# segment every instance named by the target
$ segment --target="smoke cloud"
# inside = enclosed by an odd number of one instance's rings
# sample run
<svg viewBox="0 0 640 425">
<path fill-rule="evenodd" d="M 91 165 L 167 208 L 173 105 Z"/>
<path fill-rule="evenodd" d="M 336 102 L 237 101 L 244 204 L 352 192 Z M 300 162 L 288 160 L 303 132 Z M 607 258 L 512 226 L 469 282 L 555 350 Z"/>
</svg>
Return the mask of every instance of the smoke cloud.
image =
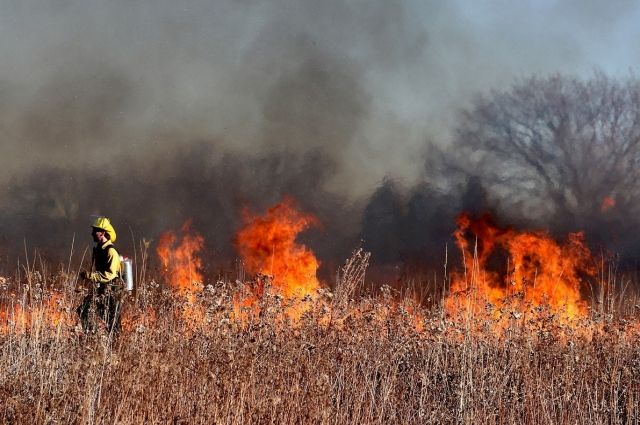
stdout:
<svg viewBox="0 0 640 425">
<path fill-rule="evenodd" d="M 313 1 L 271 0 L 257 3 L 237 0 L 155 1 L 5 0 L 0 15 L 0 209 L 0 244 L 7 248 L 22 247 L 23 240 L 56 254 L 69 247 L 73 233 L 83 241 L 91 213 L 112 216 L 126 245 L 134 238 L 152 238 L 192 217 L 195 228 L 206 236 L 212 257 L 233 258 L 230 241 L 239 224 L 240 209 L 246 205 L 259 211 L 291 194 L 303 209 L 318 215 L 323 225 L 307 237 L 329 267 L 363 240 L 378 261 L 401 261 L 410 252 L 444 251 L 456 209 L 469 202 L 464 181 L 453 193 L 435 189 L 443 186 L 423 172 L 429 144 L 448 145 L 457 112 L 476 92 L 503 87 L 518 76 L 553 72 L 586 73 L 597 67 L 614 74 L 634 66 L 639 58 L 623 41 L 634 39 L 638 30 L 633 24 L 639 12 L 635 1 L 562 3 L 556 2 L 501 3 L 498 7 L 482 3 L 397 0 Z"/>
</svg>

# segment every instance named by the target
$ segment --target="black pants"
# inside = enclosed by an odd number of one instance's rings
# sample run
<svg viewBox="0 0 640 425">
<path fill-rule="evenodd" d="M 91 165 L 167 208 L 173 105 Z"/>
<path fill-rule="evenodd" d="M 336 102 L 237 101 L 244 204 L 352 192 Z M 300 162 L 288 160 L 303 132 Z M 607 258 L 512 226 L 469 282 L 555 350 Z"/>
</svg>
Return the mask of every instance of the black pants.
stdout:
<svg viewBox="0 0 640 425">
<path fill-rule="evenodd" d="M 78 307 L 77 312 L 79 316 L 84 330 L 87 331 L 95 331 L 95 316 L 104 321 L 107 327 L 107 332 L 116 334 L 120 332 L 121 326 L 122 290 L 121 285 L 108 283 L 110 284 L 101 284 L 96 290 L 92 290 L 83 300 L 82 304 Z"/>
</svg>

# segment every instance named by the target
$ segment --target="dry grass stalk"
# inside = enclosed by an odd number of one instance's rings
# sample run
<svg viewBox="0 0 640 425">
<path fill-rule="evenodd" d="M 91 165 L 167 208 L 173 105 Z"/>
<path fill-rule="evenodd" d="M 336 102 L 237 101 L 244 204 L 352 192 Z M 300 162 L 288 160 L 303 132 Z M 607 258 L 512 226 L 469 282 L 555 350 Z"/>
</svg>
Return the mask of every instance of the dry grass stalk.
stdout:
<svg viewBox="0 0 640 425">
<path fill-rule="evenodd" d="M 260 316 L 250 316 L 245 323 L 234 319 L 234 301 L 238 287 L 224 282 L 208 285 L 190 302 L 150 281 L 144 282 L 125 310 L 124 331 L 115 342 L 104 333 L 85 335 L 77 328 L 74 310 L 81 297 L 65 273 L 22 275 L 21 281 L 7 278 L 0 279 L 0 423 L 317 423 L 326 424 L 451 423 L 612 424 L 635 423 L 640 419 L 640 353 L 637 321 L 630 315 L 637 300 L 632 300 L 614 316 L 585 320 L 576 331 L 562 326 L 542 310 L 537 317 L 513 317 L 500 336 L 483 331 L 492 328 L 486 317 L 467 317 L 461 323 L 442 317 L 440 310 L 406 311 L 407 304 L 388 297 L 356 296 L 370 256 L 358 250 L 342 270 L 333 302 L 345 311 L 357 311 L 339 326 L 326 326 L 327 308 L 322 298 L 308 301 L 310 308 L 295 326 L 282 320 L 287 301 L 274 295 L 260 300 Z"/>
</svg>

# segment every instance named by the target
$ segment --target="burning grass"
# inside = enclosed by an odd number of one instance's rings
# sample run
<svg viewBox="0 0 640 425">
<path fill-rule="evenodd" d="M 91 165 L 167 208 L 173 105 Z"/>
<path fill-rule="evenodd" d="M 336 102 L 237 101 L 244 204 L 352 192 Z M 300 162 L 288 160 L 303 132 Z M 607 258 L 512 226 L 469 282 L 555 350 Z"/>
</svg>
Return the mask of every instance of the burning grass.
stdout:
<svg viewBox="0 0 640 425">
<path fill-rule="evenodd" d="M 358 249 L 341 269 L 331 290 L 316 279 L 318 261 L 309 249 L 295 241 L 298 233 L 316 222 L 313 217 L 297 212 L 289 200 L 258 216 L 248 214 L 235 242 L 252 277 L 246 281 L 243 269 L 235 281 L 203 282 L 201 252 L 204 240 L 184 225 L 180 237 L 165 233 L 156 248 L 161 266 L 157 284 L 143 265 L 140 282 L 124 307 L 122 332 L 117 338 L 103 331 L 88 335 L 80 329 L 74 310 L 84 295 L 71 272 L 53 274 L 27 267 L 21 277 L 0 279 L 0 416 L 5 423 L 543 423 L 637 423 L 640 419 L 640 324 L 637 299 L 597 268 L 579 234 L 560 244 L 543 232 L 521 232 L 499 228 L 484 218 L 476 221 L 462 215 L 456 238 L 464 260 L 464 269 L 448 276 L 449 291 L 427 307 L 384 286 L 373 294 L 364 290 L 369 254 Z M 507 267 L 494 267 L 496 249 L 506 258 Z M 591 298 L 584 294 L 591 283 Z"/>
<path fill-rule="evenodd" d="M 441 309 L 424 310 L 409 299 L 396 299 L 387 288 L 374 295 L 356 295 L 368 257 L 360 252 L 345 268 L 335 291 L 321 290 L 317 298 L 307 298 L 305 313 L 294 323 L 283 312 L 290 307 L 275 287 L 266 284 L 259 302 L 259 314 L 249 314 L 238 321 L 236 301 L 249 286 L 238 282 L 216 282 L 197 291 L 192 299 L 153 281 L 142 283 L 124 311 L 124 330 L 116 341 L 105 334 L 85 335 L 78 329 L 74 311 L 82 296 L 64 273 L 45 278 L 16 281 L 8 279 L 1 290 L 2 311 L 0 339 L 0 415 L 4 423 L 488 423 L 625 423 L 637 421 L 640 410 L 640 352 L 634 318 L 615 314 L 593 314 L 571 327 L 554 319 L 553 311 L 542 308 L 536 318 L 512 317 L 500 334 L 491 333 L 494 323 L 490 316 L 469 314 L 466 321 L 455 321 Z M 198 311 L 199 315 L 184 315 L 186 309 Z"/>
</svg>

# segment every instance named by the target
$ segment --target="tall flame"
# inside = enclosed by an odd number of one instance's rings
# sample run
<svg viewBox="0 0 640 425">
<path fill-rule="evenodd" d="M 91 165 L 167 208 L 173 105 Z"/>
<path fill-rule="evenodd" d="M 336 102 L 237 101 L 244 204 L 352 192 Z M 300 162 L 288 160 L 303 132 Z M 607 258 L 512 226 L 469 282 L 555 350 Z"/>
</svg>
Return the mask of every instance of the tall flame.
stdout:
<svg viewBox="0 0 640 425">
<path fill-rule="evenodd" d="M 183 224 L 181 231 L 182 235 L 180 239 L 170 232 L 163 233 L 160 237 L 156 251 L 161 261 L 165 278 L 184 299 L 186 303 L 183 307 L 182 314 L 187 324 L 192 327 L 201 325 L 204 320 L 204 314 L 201 307 L 195 303 L 196 293 L 199 289 L 199 285 L 203 283 L 202 266 L 202 261 L 199 255 L 204 245 L 204 239 L 200 234 L 191 234 L 191 219 Z"/>
<path fill-rule="evenodd" d="M 450 294 L 444 303 L 448 314 L 454 315 L 466 309 L 478 314 L 486 311 L 487 303 L 496 308 L 493 318 L 500 315 L 499 310 L 505 307 L 534 308 L 544 306 L 564 321 L 586 316 L 587 306 L 581 295 L 582 280 L 586 277 L 595 278 L 596 272 L 591 253 L 584 243 L 584 235 L 580 233 L 571 233 L 563 244 L 556 243 L 546 232 L 518 232 L 512 229 L 501 229 L 494 224 L 490 216 L 485 215 L 474 221 L 467 213 L 458 217 L 458 228 L 455 234 L 456 242 L 463 255 L 466 273 L 454 274 Z M 470 239 L 476 241 L 472 248 Z"/>
<path fill-rule="evenodd" d="M 314 225 L 318 225 L 318 220 L 313 216 L 299 212 L 295 207 L 293 201 L 287 198 L 277 205 L 269 209 L 264 216 L 254 216 L 246 210 L 244 214 L 246 226 L 241 229 L 236 238 L 236 246 L 249 272 L 263 274 L 271 276 L 273 280 L 272 284 L 286 298 L 301 298 L 307 296 L 315 296 L 316 292 L 320 285 L 316 273 L 320 263 L 311 250 L 304 245 L 296 242 L 297 236 L 303 231 Z"/>
<path fill-rule="evenodd" d="M 616 200 L 612 197 L 606 196 L 608 197 L 604 197 L 601 203 L 601 212 L 605 212 L 615 207 L 616 205 Z"/>
<path fill-rule="evenodd" d="M 163 267 L 163 273 L 171 285 L 180 292 L 184 294 L 193 293 L 197 288 L 197 283 L 203 282 L 202 267 L 202 261 L 199 256 L 204 244 L 204 238 L 198 234 L 190 234 L 191 221 L 189 220 L 183 224 L 181 231 L 182 235 L 180 239 L 171 232 L 165 232 L 160 237 L 156 251 Z"/>
</svg>

